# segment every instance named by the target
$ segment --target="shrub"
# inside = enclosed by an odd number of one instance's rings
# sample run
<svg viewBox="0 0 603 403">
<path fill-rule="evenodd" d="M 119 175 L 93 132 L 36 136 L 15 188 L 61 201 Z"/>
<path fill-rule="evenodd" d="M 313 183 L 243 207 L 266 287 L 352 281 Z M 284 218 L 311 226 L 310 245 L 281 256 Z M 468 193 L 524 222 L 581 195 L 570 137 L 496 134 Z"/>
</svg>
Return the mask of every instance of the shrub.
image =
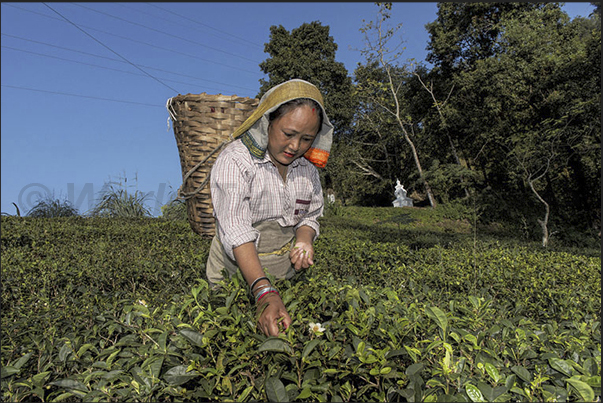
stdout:
<svg viewBox="0 0 603 403">
<path fill-rule="evenodd" d="M 31 208 L 27 214 L 28 217 L 45 218 L 70 217 L 79 215 L 77 208 L 72 205 L 70 201 L 66 200 L 54 199 L 47 195 L 46 197 L 41 199 Z"/>
<path fill-rule="evenodd" d="M 126 189 L 117 189 L 112 186 L 107 190 L 103 191 L 97 205 L 91 210 L 90 215 L 100 217 L 148 217 L 152 216 L 151 212 L 145 205 L 147 195 L 137 190 L 133 193 L 129 193 Z"/>
<path fill-rule="evenodd" d="M 188 215 L 187 210 L 186 201 L 179 199 L 175 199 L 167 204 L 161 207 L 161 218 L 176 220 L 188 220 Z"/>
<path fill-rule="evenodd" d="M 275 282 L 294 323 L 279 337 L 265 337 L 255 326 L 255 311 L 247 286 L 240 273 L 225 281 L 219 291 L 210 290 L 203 271 L 210 242 L 192 232 L 186 221 L 151 218 L 73 218 L 46 220 L 24 217 L 1 217 L 2 312 L 0 331 L 2 342 L 2 401 L 358 401 L 600 401 L 601 336 L 600 331 L 600 257 L 548 250 L 481 234 L 478 239 L 453 226 L 424 225 L 423 217 L 434 218 L 418 208 L 396 209 L 341 208 L 341 215 L 324 218 L 314 266 L 289 280 Z M 310 330 L 310 323 L 319 323 L 318 329 Z"/>
</svg>

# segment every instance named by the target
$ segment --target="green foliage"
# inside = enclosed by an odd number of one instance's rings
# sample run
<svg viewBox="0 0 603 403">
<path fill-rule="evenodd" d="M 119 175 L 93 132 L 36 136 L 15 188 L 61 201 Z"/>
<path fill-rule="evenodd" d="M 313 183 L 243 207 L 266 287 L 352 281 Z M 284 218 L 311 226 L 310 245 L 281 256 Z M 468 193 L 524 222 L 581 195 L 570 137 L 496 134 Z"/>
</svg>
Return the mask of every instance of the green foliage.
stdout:
<svg viewBox="0 0 603 403">
<path fill-rule="evenodd" d="M 67 200 L 54 199 L 49 196 L 41 199 L 28 211 L 27 216 L 31 217 L 42 218 L 71 217 L 79 215 L 77 209 Z"/>
<path fill-rule="evenodd" d="M 429 75 L 442 99 L 447 88 L 454 88 L 446 107 L 446 127 L 432 117 L 425 121 L 427 132 L 433 135 L 449 133 L 465 166 L 472 172 L 472 190 L 485 212 L 484 217 L 513 216 L 517 226 L 527 221 L 531 234 L 541 230 L 537 220 L 544 221 L 550 216 L 550 233 L 569 226 L 584 231 L 600 227 L 600 16 L 595 13 L 589 18 L 570 19 L 557 3 L 439 3 L 437 20 L 427 25 L 430 36 L 428 60 L 435 65 Z M 434 139 L 430 139 L 431 161 L 440 160 L 443 167 L 451 161 L 443 146 Z M 459 197 L 458 183 L 449 190 L 433 185 L 441 199 Z M 436 170 L 436 179 L 446 179 L 443 172 Z"/>
<path fill-rule="evenodd" d="M 544 3 L 463 3 L 443 2 L 438 4 L 437 20 L 425 26 L 430 35 L 430 41 L 427 47 L 428 53 L 426 60 L 447 72 L 454 70 L 470 68 L 478 60 L 494 56 L 498 50 L 495 42 L 503 29 L 500 25 L 501 19 L 533 9 L 542 7 Z"/>
<path fill-rule="evenodd" d="M 179 199 L 174 199 L 167 204 L 161 207 L 161 218 L 179 220 L 184 220 L 188 219 L 188 215 L 187 210 L 186 201 Z"/>
<path fill-rule="evenodd" d="M 472 181 L 478 178 L 477 173 L 458 164 L 443 164 L 436 159 L 432 161 L 430 168 L 425 171 L 425 176 L 431 186 L 435 196 L 439 198 L 442 203 L 447 203 L 454 199 L 458 199 L 462 194 L 462 189 L 463 181 Z"/>
<path fill-rule="evenodd" d="M 107 217 L 111 218 L 120 217 L 148 217 L 152 215 L 145 203 L 147 195 L 137 190 L 133 193 L 124 188 L 119 189 L 112 185 L 103 191 L 99 200 L 94 208 L 90 211 L 90 215 L 94 217 Z"/>
<path fill-rule="evenodd" d="M 312 83 L 318 87 L 324 98 L 326 111 L 335 128 L 335 137 L 341 136 L 348 131 L 354 112 L 354 101 L 352 97 L 352 82 L 343 63 L 335 61 L 337 45 L 329 34 L 329 26 L 323 26 L 318 20 L 310 23 L 305 23 L 289 32 L 282 25 L 270 27 L 270 40 L 265 46 L 265 51 L 270 56 L 259 65 L 263 72 L 268 75 L 269 80 L 260 79 L 261 86 L 258 97 L 260 97 L 272 87 L 288 80 L 296 78 L 303 79 Z"/>
<path fill-rule="evenodd" d="M 523 401 L 595 401 L 601 397 L 600 254 L 589 258 L 576 249 L 572 252 L 546 250 L 507 238 L 503 232 L 474 227 L 464 218 L 458 220 L 450 210 L 410 208 L 352 208 L 339 206 L 337 213 L 323 219 L 314 267 L 289 280 L 276 283 L 294 323 L 279 337 L 265 337 L 255 326 L 255 309 L 240 273 L 224 282 L 218 291 L 210 291 L 203 272 L 210 241 L 192 233 L 186 221 L 154 218 L 60 218 L 2 217 L 2 247 L 1 388 L 3 401 Z M 309 323 L 320 323 L 324 331 L 310 331 Z"/>
</svg>

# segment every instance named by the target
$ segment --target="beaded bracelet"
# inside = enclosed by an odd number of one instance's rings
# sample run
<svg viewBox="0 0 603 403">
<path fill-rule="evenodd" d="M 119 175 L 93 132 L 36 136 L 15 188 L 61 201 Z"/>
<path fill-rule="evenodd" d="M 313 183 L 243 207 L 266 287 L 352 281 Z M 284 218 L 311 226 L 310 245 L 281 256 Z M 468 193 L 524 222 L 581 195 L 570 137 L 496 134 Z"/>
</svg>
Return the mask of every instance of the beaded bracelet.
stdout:
<svg viewBox="0 0 603 403">
<path fill-rule="evenodd" d="M 279 294 L 277 289 L 273 287 L 271 287 L 261 293 L 258 293 L 258 294 L 255 299 L 256 305 L 266 294 L 273 293 Z"/>
<path fill-rule="evenodd" d="M 253 288 L 259 281 L 264 280 L 268 280 L 270 282 L 269 278 L 264 276 L 262 276 L 253 281 L 250 287 L 250 291 L 253 292 Z"/>
</svg>

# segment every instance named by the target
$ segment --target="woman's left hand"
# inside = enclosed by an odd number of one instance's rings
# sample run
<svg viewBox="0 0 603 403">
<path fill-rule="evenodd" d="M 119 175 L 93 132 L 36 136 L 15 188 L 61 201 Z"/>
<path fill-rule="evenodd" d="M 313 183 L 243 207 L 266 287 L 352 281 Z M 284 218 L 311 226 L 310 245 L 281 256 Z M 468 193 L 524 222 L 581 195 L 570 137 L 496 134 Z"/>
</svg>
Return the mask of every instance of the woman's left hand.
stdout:
<svg viewBox="0 0 603 403">
<path fill-rule="evenodd" d="M 293 266 L 296 271 L 298 271 L 302 269 L 306 269 L 313 264 L 314 250 L 312 244 L 310 243 L 298 241 L 293 248 L 290 253 L 290 259 Z"/>
</svg>

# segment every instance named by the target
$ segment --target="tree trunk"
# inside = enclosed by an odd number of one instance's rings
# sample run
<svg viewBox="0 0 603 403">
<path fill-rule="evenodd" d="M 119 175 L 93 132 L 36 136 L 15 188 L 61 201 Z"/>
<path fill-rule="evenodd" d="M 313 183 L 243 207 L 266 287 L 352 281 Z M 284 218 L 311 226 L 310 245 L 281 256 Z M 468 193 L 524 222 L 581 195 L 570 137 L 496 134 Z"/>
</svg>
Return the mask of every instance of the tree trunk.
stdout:
<svg viewBox="0 0 603 403">
<path fill-rule="evenodd" d="M 536 196 L 541 203 L 545 205 L 545 211 L 544 220 L 537 220 L 541 226 L 543 235 L 542 236 L 542 246 L 546 248 L 547 246 L 548 248 L 549 238 L 548 223 L 550 211 L 550 207 L 548 203 L 544 200 L 536 190 L 533 183 L 533 180 L 528 180 L 529 184 L 532 191 Z"/>
<path fill-rule="evenodd" d="M 423 171 L 421 165 L 418 154 L 414 145 L 407 132 L 404 130 L 403 132 L 405 140 L 407 141 L 412 151 L 413 156 L 419 175 L 420 179 L 424 186 L 429 201 L 432 208 L 435 208 L 437 204 L 434 198 L 430 187 L 427 181 L 424 177 Z"/>
<path fill-rule="evenodd" d="M 446 136 L 449 142 L 452 153 L 456 163 L 461 167 L 464 165 L 462 164 L 453 141 L 449 133 L 446 120 L 442 111 L 440 104 L 437 100 L 434 93 L 433 88 L 433 83 L 431 82 L 429 87 L 425 84 L 418 73 L 415 74 L 422 86 L 431 96 L 435 106 L 437 110 L 443 125 L 445 129 Z M 470 196 L 464 177 L 461 174 L 461 183 L 467 200 Z M 446 104 L 452 93 L 454 86 L 453 85 L 447 98 L 442 104 L 442 105 Z"/>
</svg>

